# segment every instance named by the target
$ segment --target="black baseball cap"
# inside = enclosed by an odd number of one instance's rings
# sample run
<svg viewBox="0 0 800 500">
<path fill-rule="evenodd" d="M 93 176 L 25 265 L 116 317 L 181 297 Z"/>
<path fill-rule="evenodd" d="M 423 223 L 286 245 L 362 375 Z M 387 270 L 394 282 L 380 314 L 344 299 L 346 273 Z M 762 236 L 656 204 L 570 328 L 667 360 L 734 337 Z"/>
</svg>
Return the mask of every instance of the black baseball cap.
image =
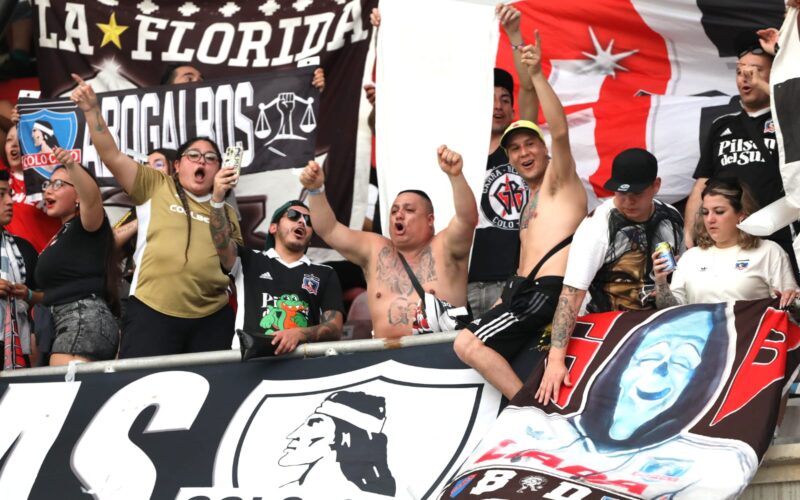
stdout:
<svg viewBox="0 0 800 500">
<path fill-rule="evenodd" d="M 620 153 L 613 159 L 611 177 L 604 185 L 605 190 L 616 192 L 630 192 L 637 193 L 642 191 L 654 183 L 657 177 L 658 163 L 654 155 L 642 148 L 629 148 Z"/>
<path fill-rule="evenodd" d="M 508 72 L 500 68 L 494 68 L 494 87 L 501 87 L 507 90 L 512 97 L 513 101 L 514 89 L 514 83 L 512 75 Z"/>
<path fill-rule="evenodd" d="M 300 200 L 290 200 L 279 207 L 274 211 L 270 223 L 277 223 L 280 219 L 291 207 L 296 206 L 302 207 L 309 211 L 307 206 Z M 265 251 L 275 247 L 275 239 L 274 235 L 268 232 L 265 242 Z"/>
<path fill-rule="evenodd" d="M 749 53 L 757 55 L 765 55 L 771 57 L 761 46 L 757 33 L 753 30 L 748 30 L 739 33 L 734 40 L 734 47 L 737 57 L 740 58 Z"/>
</svg>

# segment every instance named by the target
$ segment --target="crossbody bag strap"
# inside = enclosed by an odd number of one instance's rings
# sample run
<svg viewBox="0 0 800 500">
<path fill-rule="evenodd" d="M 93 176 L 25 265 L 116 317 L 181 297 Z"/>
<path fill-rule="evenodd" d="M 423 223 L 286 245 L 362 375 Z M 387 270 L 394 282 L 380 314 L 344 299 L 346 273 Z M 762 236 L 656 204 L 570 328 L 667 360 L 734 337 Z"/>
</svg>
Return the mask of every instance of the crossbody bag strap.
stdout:
<svg viewBox="0 0 800 500">
<path fill-rule="evenodd" d="M 424 305 L 425 296 L 425 292 L 423 288 L 412 270 L 403 255 L 398 251 L 398 255 L 403 265 L 403 266 L 409 277 L 411 282 L 423 303 Z"/>
<path fill-rule="evenodd" d="M 574 234 L 571 234 L 548 251 L 540 260 L 529 274 L 527 279 L 531 280 L 535 279 L 536 275 L 544 264 L 548 260 L 559 251 L 571 243 L 573 239 Z"/>
</svg>

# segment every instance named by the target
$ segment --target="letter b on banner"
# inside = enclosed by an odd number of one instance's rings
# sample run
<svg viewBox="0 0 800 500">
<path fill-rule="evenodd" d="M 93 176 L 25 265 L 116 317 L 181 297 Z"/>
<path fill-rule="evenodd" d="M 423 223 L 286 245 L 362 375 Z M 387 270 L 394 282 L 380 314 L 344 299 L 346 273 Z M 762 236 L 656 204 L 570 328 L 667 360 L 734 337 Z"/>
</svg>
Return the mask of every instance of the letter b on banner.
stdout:
<svg viewBox="0 0 800 500">
<path fill-rule="evenodd" d="M 484 473 L 483 477 L 469 493 L 473 495 L 480 495 L 487 492 L 495 491 L 503 487 L 513 478 L 517 475 L 515 472 L 507 470 L 489 470 Z"/>
</svg>

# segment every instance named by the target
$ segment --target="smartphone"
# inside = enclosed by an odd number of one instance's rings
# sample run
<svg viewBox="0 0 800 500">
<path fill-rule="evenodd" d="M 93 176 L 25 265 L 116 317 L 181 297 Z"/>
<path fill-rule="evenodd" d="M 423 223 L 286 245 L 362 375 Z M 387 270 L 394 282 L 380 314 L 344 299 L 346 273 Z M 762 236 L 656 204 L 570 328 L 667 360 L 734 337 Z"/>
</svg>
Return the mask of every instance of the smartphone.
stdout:
<svg viewBox="0 0 800 500">
<path fill-rule="evenodd" d="M 227 168 L 236 169 L 237 174 L 240 174 L 243 154 L 243 148 L 240 142 L 234 146 L 230 146 L 226 148 L 222 164 L 222 168 Z"/>
</svg>

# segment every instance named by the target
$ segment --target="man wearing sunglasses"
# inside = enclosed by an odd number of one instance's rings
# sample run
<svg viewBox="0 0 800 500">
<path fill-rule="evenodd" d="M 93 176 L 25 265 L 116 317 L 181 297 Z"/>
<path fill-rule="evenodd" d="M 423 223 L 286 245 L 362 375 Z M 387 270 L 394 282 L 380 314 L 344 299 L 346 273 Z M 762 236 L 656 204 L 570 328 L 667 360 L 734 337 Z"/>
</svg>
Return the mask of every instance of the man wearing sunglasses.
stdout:
<svg viewBox="0 0 800 500">
<path fill-rule="evenodd" d="M 709 178 L 719 176 L 732 176 L 737 178 L 751 189 L 760 207 L 764 207 L 785 195 L 779 168 L 775 127 L 771 114 L 769 81 L 773 58 L 762 46 L 756 33 L 747 31 L 735 38 L 735 46 L 738 57 L 736 68 L 736 84 L 739 92 L 741 111 L 717 118 L 711 127 L 708 137 L 701 146 L 701 156 L 694 174 L 696 181 L 686 205 L 684 232 L 687 249 L 694 245 L 692 233 L 700 206 L 700 196 Z M 782 246 L 789 255 L 796 274 L 797 265 L 792 246 L 791 229 L 787 226 L 768 237 Z"/>
<path fill-rule="evenodd" d="M 229 221 L 223 208 L 213 208 L 209 227 L 223 270 L 236 276 L 239 304 L 236 315 L 236 329 L 252 334 L 271 335 L 276 355 L 292 352 L 300 343 L 337 340 L 341 338 L 344 308 L 338 277 L 332 268 L 312 263 L 305 254 L 313 233 L 308 207 L 299 200 L 292 200 L 281 206 L 273 213 L 266 242 L 266 251 L 259 251 L 236 244 L 231 238 Z M 236 170 L 222 168 L 215 178 L 212 205 L 223 200 L 227 191 L 235 184 L 238 177 Z"/>
</svg>

